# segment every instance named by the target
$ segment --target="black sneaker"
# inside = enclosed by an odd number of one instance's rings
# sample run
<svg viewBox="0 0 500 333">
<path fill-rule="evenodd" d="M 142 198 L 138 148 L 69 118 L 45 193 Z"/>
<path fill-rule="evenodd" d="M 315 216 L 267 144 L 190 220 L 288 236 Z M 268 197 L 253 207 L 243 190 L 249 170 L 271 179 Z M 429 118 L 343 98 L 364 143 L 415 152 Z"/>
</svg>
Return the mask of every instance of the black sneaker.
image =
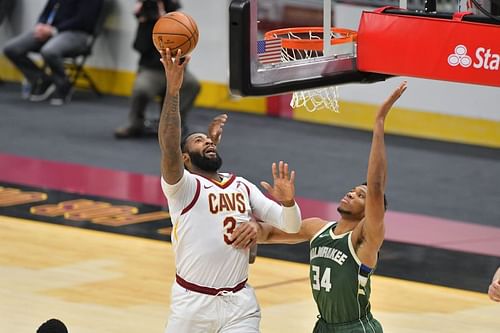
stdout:
<svg viewBox="0 0 500 333">
<path fill-rule="evenodd" d="M 56 88 L 55 84 L 54 84 L 49 81 L 43 81 L 40 83 L 36 84 L 34 88 L 29 97 L 29 100 L 34 102 L 38 102 L 46 100 L 51 94 L 53 94 L 56 89 Z"/>
<path fill-rule="evenodd" d="M 51 95 L 50 104 L 54 106 L 61 106 L 65 104 L 70 102 L 72 94 L 72 90 L 71 87 L 67 87 L 69 88 L 60 89 L 56 89 L 52 96 Z"/>
</svg>

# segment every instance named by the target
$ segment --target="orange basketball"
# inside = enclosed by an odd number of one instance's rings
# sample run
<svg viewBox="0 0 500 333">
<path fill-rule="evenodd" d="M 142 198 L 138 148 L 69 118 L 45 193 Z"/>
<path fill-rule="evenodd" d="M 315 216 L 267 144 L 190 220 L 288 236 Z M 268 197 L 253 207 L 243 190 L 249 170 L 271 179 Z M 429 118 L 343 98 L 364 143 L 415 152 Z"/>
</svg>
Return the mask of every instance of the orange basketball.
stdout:
<svg viewBox="0 0 500 333">
<path fill-rule="evenodd" d="M 158 19 L 153 28 L 153 32 L 152 36 L 154 45 L 160 51 L 169 47 L 173 56 L 177 55 L 177 50 L 181 49 L 181 56 L 184 56 L 190 53 L 196 46 L 198 41 L 199 33 L 197 25 L 192 17 L 182 12 L 175 11 L 165 14 Z"/>
</svg>

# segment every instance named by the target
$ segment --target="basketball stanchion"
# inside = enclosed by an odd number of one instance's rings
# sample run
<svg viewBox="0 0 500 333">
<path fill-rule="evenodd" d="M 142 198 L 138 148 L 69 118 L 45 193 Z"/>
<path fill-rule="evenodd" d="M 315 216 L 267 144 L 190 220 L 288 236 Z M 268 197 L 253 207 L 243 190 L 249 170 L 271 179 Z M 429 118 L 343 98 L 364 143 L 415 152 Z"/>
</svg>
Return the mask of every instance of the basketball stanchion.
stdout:
<svg viewBox="0 0 500 333">
<path fill-rule="evenodd" d="M 272 30 L 265 33 L 264 37 L 266 40 L 273 39 L 281 39 L 281 62 L 298 62 L 302 60 L 308 60 L 324 56 L 323 47 L 323 27 L 295 27 Z M 294 91 L 292 97 L 290 104 L 291 108 L 304 108 L 309 112 L 313 112 L 322 109 L 330 110 L 335 112 L 339 112 L 339 94 L 337 85 L 307 90 Z M 330 33 L 331 38 L 330 42 L 334 51 L 336 47 L 342 50 L 342 44 L 355 43 L 357 36 L 357 32 L 349 29 L 339 28 L 332 27 Z"/>
</svg>

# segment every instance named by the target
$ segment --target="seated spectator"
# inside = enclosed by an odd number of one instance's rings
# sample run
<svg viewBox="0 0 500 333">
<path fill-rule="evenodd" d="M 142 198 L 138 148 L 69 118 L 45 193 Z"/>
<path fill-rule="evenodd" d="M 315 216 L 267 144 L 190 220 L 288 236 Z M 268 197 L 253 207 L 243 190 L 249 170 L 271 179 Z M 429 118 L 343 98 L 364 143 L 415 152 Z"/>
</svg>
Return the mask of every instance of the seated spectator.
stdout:
<svg viewBox="0 0 500 333">
<path fill-rule="evenodd" d="M 5 45 L 4 52 L 8 59 L 20 70 L 31 87 L 29 99 L 36 102 L 45 100 L 49 98 L 52 105 L 61 105 L 70 100 L 71 94 L 71 84 L 65 72 L 63 57 L 68 54 L 77 53 L 84 50 L 88 39 L 94 28 L 102 6 L 102 0 L 48 0 L 39 18 L 37 23 L 33 29 L 10 40 Z M 43 68 L 36 65 L 28 56 L 28 52 L 39 52 L 51 73 L 44 72 Z"/>
</svg>

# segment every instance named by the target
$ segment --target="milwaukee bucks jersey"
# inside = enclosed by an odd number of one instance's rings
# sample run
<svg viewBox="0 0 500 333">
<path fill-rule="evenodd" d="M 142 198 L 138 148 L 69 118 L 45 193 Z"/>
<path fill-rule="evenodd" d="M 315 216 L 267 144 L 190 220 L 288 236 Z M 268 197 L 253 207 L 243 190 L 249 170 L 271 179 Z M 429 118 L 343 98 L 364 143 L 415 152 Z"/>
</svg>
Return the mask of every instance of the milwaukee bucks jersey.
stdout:
<svg viewBox="0 0 500 333">
<path fill-rule="evenodd" d="M 363 327 L 362 321 L 371 320 L 369 297 L 370 297 L 370 277 L 372 270 L 361 263 L 355 252 L 351 239 L 352 231 L 338 235 L 334 234 L 336 223 L 329 223 L 314 236 L 310 243 L 310 279 L 313 295 L 321 317 L 321 321 L 326 325 L 358 323 Z M 369 328 L 366 332 L 372 332 Z"/>
</svg>

